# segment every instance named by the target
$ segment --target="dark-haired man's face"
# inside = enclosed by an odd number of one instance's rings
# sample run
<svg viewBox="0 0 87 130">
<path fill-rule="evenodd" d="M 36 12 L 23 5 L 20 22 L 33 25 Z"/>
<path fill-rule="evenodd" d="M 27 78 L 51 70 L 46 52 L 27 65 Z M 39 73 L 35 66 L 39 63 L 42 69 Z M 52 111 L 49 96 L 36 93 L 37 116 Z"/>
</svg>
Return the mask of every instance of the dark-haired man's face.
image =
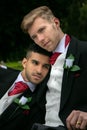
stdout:
<svg viewBox="0 0 87 130">
<path fill-rule="evenodd" d="M 22 64 L 24 68 L 22 73 L 24 80 L 29 81 L 35 84 L 38 84 L 45 78 L 49 71 L 50 67 L 49 58 L 50 60 L 49 56 L 45 56 L 45 55 L 34 52 L 31 52 L 31 54 L 28 59 L 26 58 L 23 59 Z"/>
</svg>

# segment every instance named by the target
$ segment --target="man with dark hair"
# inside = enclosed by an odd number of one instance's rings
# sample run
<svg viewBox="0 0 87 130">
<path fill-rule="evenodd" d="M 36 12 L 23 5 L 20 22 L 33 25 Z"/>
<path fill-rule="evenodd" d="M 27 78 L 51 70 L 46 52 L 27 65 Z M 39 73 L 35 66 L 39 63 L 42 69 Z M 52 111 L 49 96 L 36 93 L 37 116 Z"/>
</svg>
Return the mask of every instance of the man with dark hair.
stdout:
<svg viewBox="0 0 87 130">
<path fill-rule="evenodd" d="M 48 79 L 49 75 L 50 67 L 49 58 L 50 60 L 51 53 L 50 53 L 36 45 L 32 43 L 29 47 L 25 58 L 23 58 L 22 62 L 23 70 L 21 71 L 17 70 L 7 67 L 0 66 L 0 130 L 30 130 L 33 124 L 33 123 L 37 122 L 38 123 L 44 123 L 45 111 L 45 98 L 43 92 L 42 94 L 43 90 L 45 94 L 47 87 L 46 88 L 46 83 Z"/>
</svg>

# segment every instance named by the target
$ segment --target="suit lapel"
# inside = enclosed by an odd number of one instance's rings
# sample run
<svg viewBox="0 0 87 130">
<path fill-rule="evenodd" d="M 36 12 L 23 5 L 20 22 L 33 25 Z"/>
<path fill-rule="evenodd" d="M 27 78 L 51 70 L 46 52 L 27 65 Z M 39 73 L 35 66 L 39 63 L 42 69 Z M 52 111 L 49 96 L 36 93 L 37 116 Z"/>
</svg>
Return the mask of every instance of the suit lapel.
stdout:
<svg viewBox="0 0 87 130">
<path fill-rule="evenodd" d="M 23 115 L 23 113 L 24 109 L 21 108 L 17 105 L 19 104 L 17 104 L 13 101 L 8 107 L 7 109 L 6 107 L 6 109 L 2 114 L 0 117 L 0 118 L 4 120 L 4 123 L 6 120 L 6 122 L 11 119 L 12 121 L 12 118 L 16 117 L 17 115 Z M 30 90 L 26 90 L 26 91 L 16 98 L 20 98 L 19 99 L 23 96 L 28 97 L 32 96 L 31 93 L 31 91 Z M 20 113 L 21 113 L 22 114 L 20 114 Z"/>
<path fill-rule="evenodd" d="M 74 79 L 74 72 L 69 71 L 67 75 L 67 69 L 64 70 L 62 85 L 61 98 L 60 108 L 60 112 L 64 107 L 65 103 L 67 102 L 70 95 L 71 89 L 72 84 Z M 75 42 L 77 41 L 73 38 L 71 38 L 71 41 L 67 52 L 66 59 L 71 53 L 75 58 L 74 64 L 78 65 L 78 62 L 80 55 L 78 52 L 79 52 L 78 49 L 78 42 Z"/>
<path fill-rule="evenodd" d="M 47 89 L 48 89 L 46 84 L 48 83 L 44 84 L 44 83 L 39 86 L 39 90 L 36 91 L 38 91 L 36 96 L 37 98 L 37 103 L 41 109 L 44 109 L 44 107 L 46 103 L 46 93 Z"/>
</svg>

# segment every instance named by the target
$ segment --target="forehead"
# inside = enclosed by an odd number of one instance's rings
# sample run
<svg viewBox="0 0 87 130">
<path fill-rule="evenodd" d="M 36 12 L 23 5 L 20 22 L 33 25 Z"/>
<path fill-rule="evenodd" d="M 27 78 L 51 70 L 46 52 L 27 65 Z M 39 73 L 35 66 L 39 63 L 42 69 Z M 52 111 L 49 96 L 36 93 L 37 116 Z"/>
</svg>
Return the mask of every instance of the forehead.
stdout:
<svg viewBox="0 0 87 130">
<path fill-rule="evenodd" d="M 39 28 L 40 30 L 41 27 L 46 25 L 50 23 L 49 22 L 47 19 L 40 18 L 42 17 L 37 17 L 29 29 L 28 32 L 30 35 L 36 32 L 36 30 L 37 32 Z"/>
<path fill-rule="evenodd" d="M 49 63 L 49 61 L 50 57 L 43 54 L 42 54 L 35 52 L 31 52 L 30 58 L 29 59 L 35 60 L 40 62 L 43 63 Z"/>
</svg>

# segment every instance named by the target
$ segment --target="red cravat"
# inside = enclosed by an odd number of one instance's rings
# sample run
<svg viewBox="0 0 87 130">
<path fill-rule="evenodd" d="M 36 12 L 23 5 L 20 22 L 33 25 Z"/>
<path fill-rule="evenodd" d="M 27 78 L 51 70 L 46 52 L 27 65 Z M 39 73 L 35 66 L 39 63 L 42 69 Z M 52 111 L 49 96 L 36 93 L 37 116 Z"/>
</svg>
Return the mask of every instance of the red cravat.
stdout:
<svg viewBox="0 0 87 130">
<path fill-rule="evenodd" d="M 12 91 L 8 92 L 8 96 L 14 95 L 20 93 L 21 93 L 28 89 L 29 88 L 28 85 L 21 81 L 16 83 L 15 84 L 14 89 Z"/>
<path fill-rule="evenodd" d="M 54 52 L 50 59 L 50 64 L 52 64 L 52 66 L 55 62 L 57 58 L 61 53 L 59 52 Z M 66 35 L 65 44 L 65 49 L 68 44 L 69 44 L 70 40 L 70 36 L 68 35 Z"/>
<path fill-rule="evenodd" d="M 70 40 L 70 36 L 68 35 L 66 35 L 65 44 L 65 49 L 68 44 L 69 44 Z"/>
<path fill-rule="evenodd" d="M 50 59 L 50 63 L 52 66 L 55 62 L 57 58 L 61 53 L 55 52 L 54 52 Z"/>
</svg>

